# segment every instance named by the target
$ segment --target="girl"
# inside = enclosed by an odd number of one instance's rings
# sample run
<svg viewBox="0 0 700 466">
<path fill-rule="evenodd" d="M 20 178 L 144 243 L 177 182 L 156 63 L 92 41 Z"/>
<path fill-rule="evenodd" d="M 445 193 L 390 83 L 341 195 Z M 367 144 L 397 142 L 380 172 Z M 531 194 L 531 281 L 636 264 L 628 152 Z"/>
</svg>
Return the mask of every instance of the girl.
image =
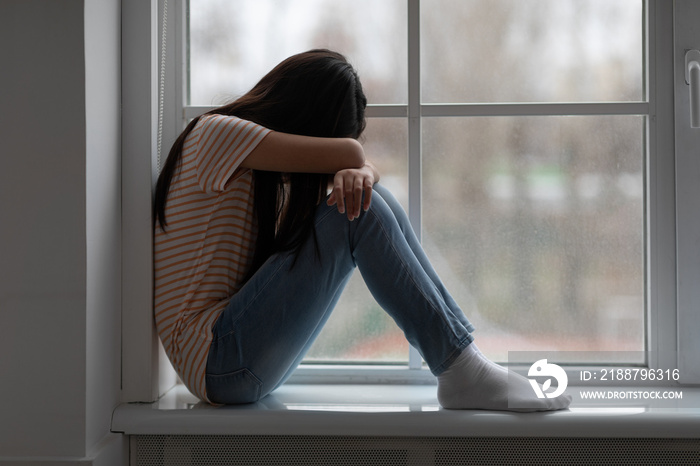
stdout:
<svg viewBox="0 0 700 466">
<path fill-rule="evenodd" d="M 357 141 L 364 129 L 366 100 L 357 74 L 342 55 L 326 50 L 314 50 L 287 58 L 263 78 L 252 90 L 234 102 L 195 118 L 174 143 L 157 182 L 155 203 L 155 317 L 159 335 L 171 362 L 189 389 L 202 400 L 217 404 L 252 403 L 271 392 L 290 376 L 324 325 L 356 265 L 375 299 L 395 320 L 411 344 L 417 347 L 438 381 L 438 400 L 445 409 L 511 409 L 531 411 L 561 409 L 568 405 L 568 398 L 538 400 L 526 378 L 515 376 L 485 358 L 473 343 L 473 328 L 435 274 L 397 201 L 378 183 L 380 176 Z"/>
</svg>

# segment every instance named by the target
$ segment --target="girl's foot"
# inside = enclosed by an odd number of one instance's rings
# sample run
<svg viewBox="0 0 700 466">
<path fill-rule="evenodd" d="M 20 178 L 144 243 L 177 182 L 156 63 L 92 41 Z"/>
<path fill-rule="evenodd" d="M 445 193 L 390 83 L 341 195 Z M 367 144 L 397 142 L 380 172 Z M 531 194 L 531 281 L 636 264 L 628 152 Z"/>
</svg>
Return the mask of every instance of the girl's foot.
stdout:
<svg viewBox="0 0 700 466">
<path fill-rule="evenodd" d="M 522 412 L 547 411 L 565 409 L 570 405 L 571 397 L 565 394 L 555 398 L 538 398 L 533 389 L 528 379 L 513 372 L 489 360 L 483 355 L 473 343 L 468 345 L 449 367 L 443 373 L 438 376 L 438 399 L 441 406 L 447 409 L 469 409 L 502 410 Z"/>
</svg>

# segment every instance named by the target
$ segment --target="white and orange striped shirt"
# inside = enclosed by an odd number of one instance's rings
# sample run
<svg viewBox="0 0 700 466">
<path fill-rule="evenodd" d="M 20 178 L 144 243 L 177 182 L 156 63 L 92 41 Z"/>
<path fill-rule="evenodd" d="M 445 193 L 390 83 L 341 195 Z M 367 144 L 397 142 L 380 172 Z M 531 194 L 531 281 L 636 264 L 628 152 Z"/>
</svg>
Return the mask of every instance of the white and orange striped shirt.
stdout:
<svg viewBox="0 0 700 466">
<path fill-rule="evenodd" d="M 155 295 L 155 319 L 158 332 L 168 356 L 183 382 L 191 392 L 207 402 L 205 378 L 206 362 L 212 338 L 212 327 L 231 298 L 240 288 L 251 263 L 256 232 L 253 216 L 253 182 L 251 170 L 241 168 L 240 164 L 270 131 L 256 124 L 233 117 L 218 115 L 209 115 L 201 118 L 185 140 L 179 166 L 176 170 L 170 186 L 165 211 L 167 226 L 164 231 L 157 226 L 154 243 Z"/>
</svg>

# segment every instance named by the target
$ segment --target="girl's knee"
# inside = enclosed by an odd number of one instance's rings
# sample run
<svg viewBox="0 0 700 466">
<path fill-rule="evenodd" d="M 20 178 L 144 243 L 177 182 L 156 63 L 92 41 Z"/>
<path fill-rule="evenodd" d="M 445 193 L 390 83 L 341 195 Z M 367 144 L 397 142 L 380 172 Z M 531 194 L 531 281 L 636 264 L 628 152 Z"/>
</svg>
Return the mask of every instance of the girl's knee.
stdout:
<svg viewBox="0 0 700 466">
<path fill-rule="evenodd" d="M 386 209 L 385 212 L 393 217 L 403 226 L 409 224 L 408 217 L 404 209 L 389 189 L 379 184 L 376 184 L 372 196 L 372 205 L 376 202 L 378 207 L 382 210 Z M 370 209 L 373 207 L 370 204 Z"/>
</svg>

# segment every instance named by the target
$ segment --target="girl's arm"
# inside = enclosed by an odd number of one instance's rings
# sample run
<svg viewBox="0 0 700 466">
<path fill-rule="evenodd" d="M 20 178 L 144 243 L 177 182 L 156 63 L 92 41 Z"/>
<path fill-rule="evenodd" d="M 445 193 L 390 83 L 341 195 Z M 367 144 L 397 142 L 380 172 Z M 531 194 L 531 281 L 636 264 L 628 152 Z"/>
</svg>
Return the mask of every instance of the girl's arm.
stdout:
<svg viewBox="0 0 700 466">
<path fill-rule="evenodd" d="M 314 173 L 334 174 L 343 169 L 360 168 L 364 166 L 365 162 L 364 150 L 359 142 L 351 138 L 322 138 L 274 132 L 269 133 L 241 163 L 241 167 L 258 170 L 283 172 Z"/>
<path fill-rule="evenodd" d="M 370 205 L 373 185 L 379 180 L 379 175 L 374 165 L 366 161 L 364 151 L 360 143 L 353 138 L 321 138 L 274 132 L 269 133 L 241 163 L 241 167 L 258 170 L 287 172 L 335 174 L 332 191 L 328 200 L 328 205 L 336 205 L 339 213 L 346 213 L 349 220 L 359 217 L 361 207 L 366 211 Z"/>
</svg>

